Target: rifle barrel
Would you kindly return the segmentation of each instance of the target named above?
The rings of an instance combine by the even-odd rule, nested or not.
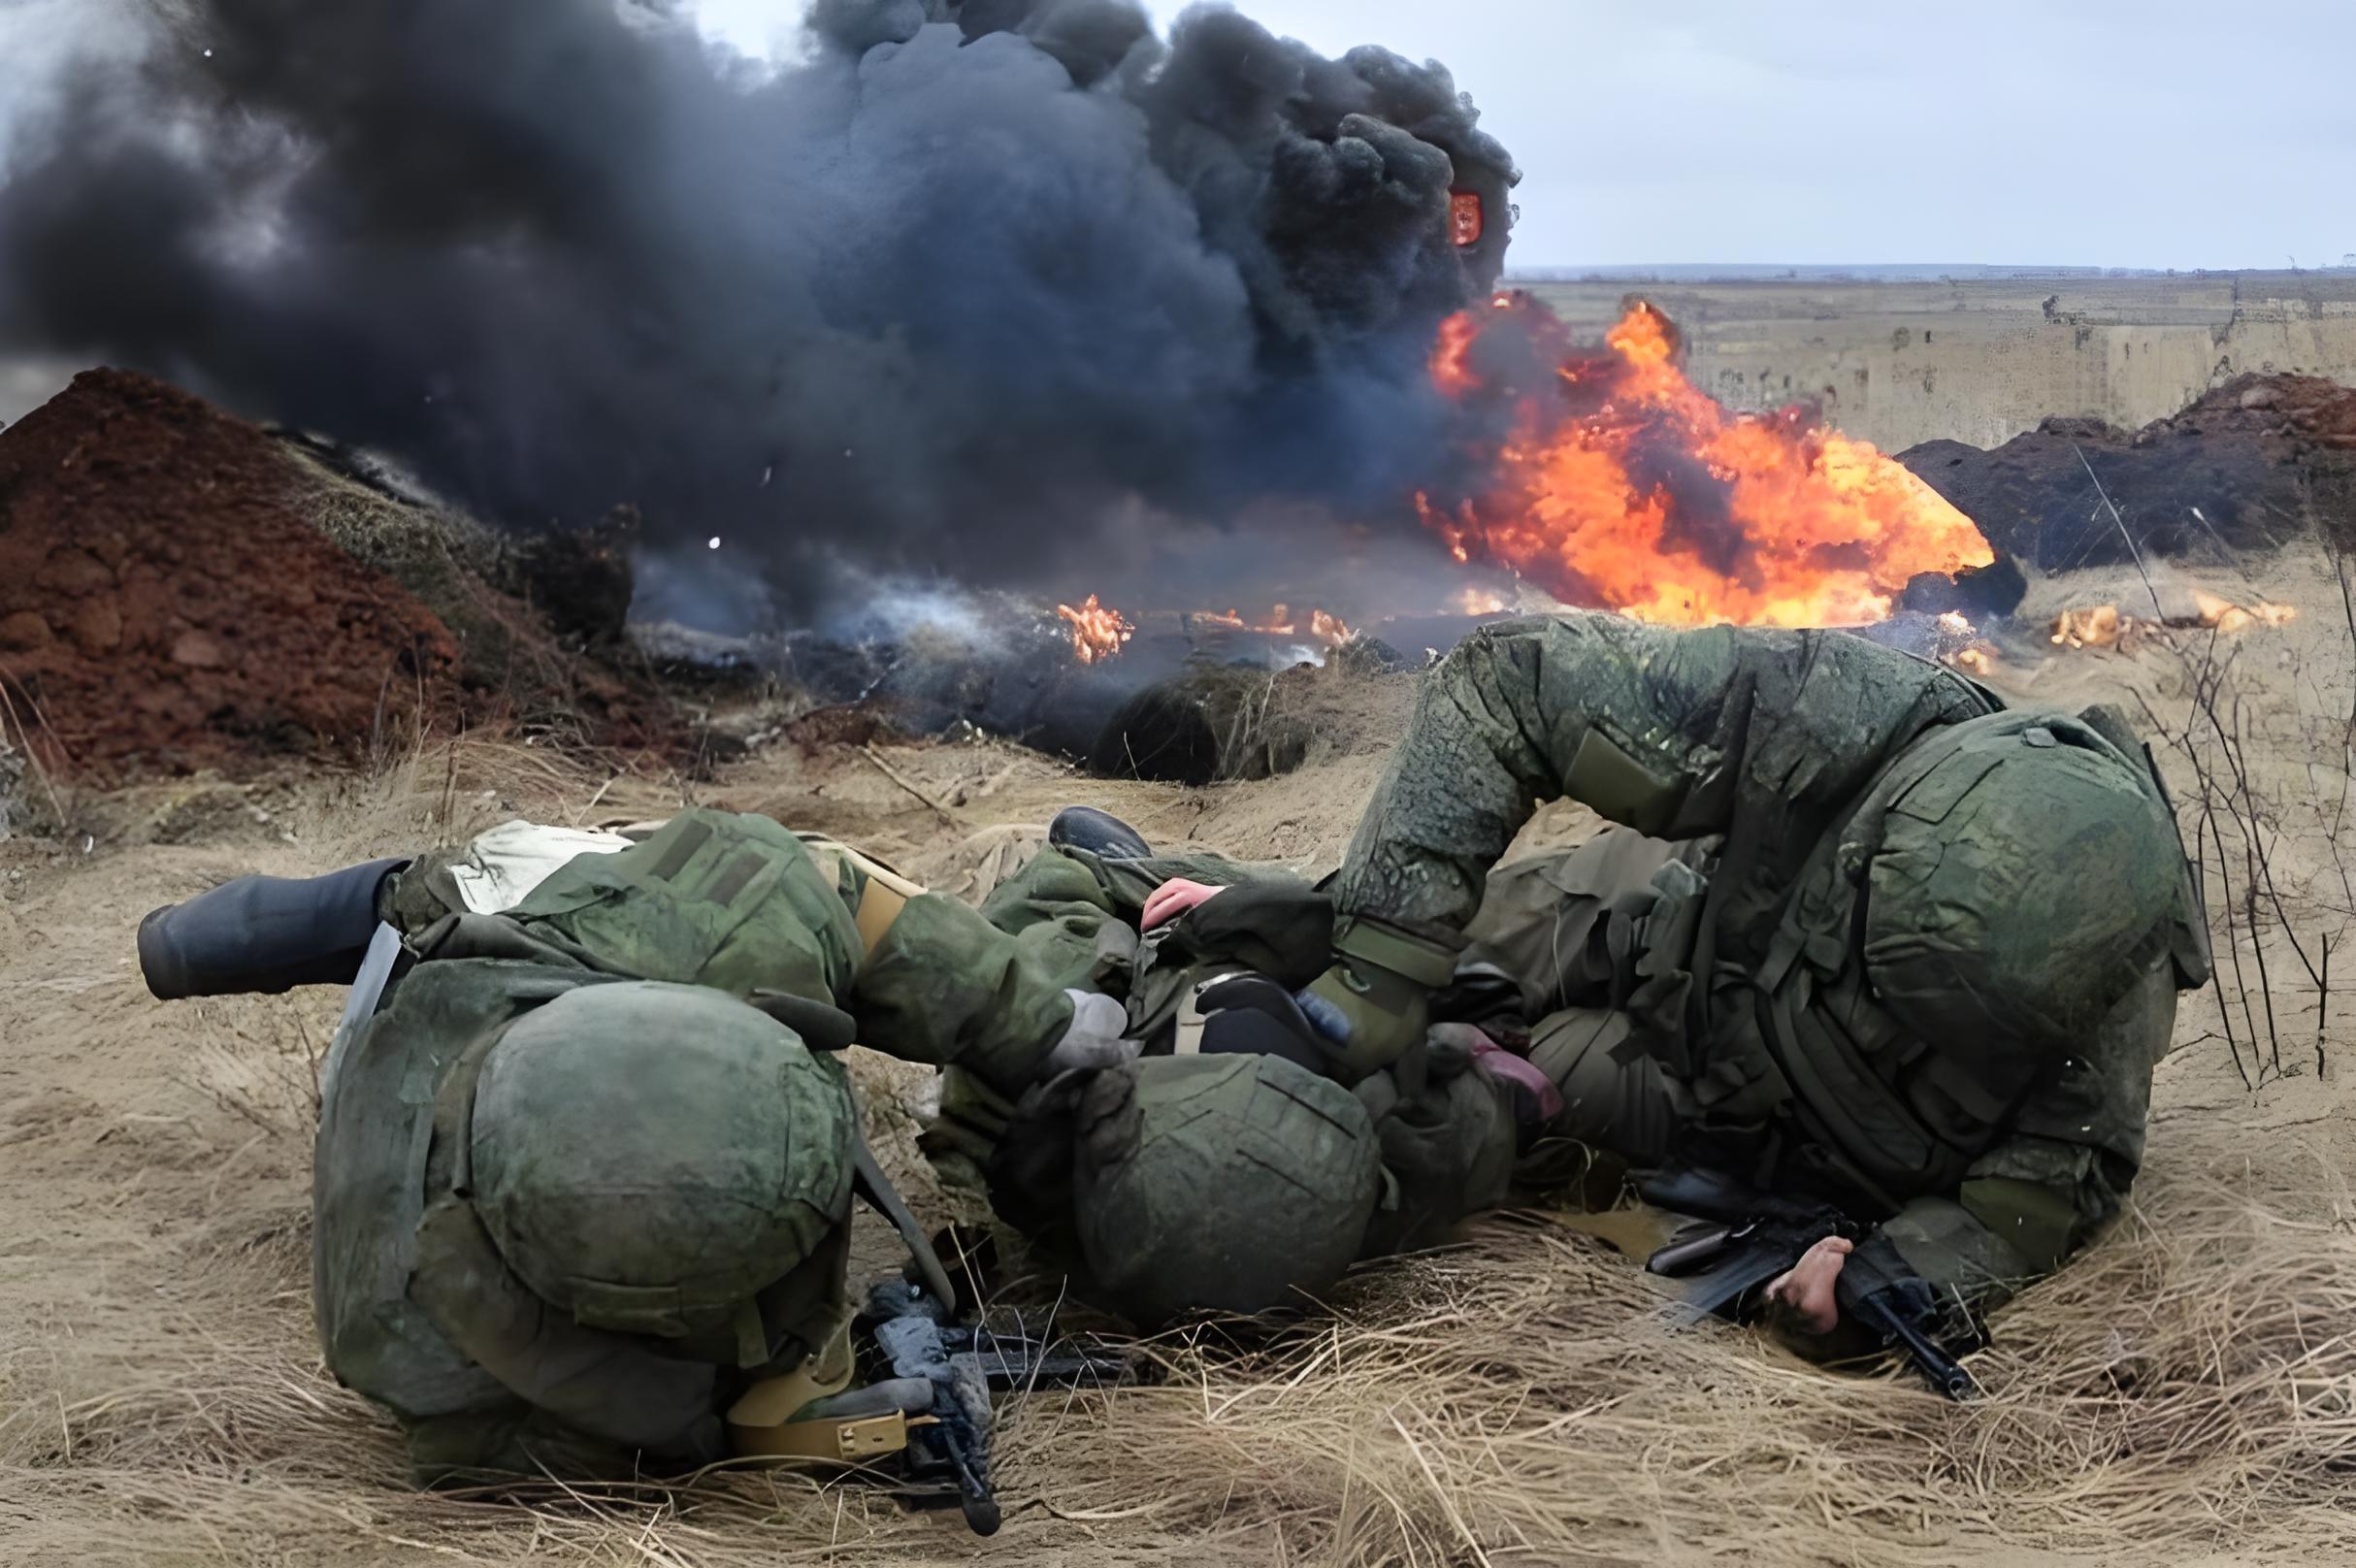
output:
[[[1914,1363],[1938,1390],[1952,1400],[1963,1400],[1978,1392],[1977,1386],[1969,1371],[1943,1351],[1904,1315],[1894,1311],[1879,1292],[1856,1303],[1869,1325],[1885,1340],[1902,1344]]]

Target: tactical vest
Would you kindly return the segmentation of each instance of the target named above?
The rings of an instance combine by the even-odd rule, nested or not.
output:
[[[718,1413],[729,1388],[801,1365],[846,1319],[847,1224],[791,1271],[730,1313],[719,1332],[627,1332],[552,1311],[507,1269],[469,1204],[464,1163],[475,1071],[510,1024],[564,993],[611,978],[553,964],[483,958],[420,961],[344,1048],[325,1094],[314,1156],[313,1298],[322,1349],[338,1380],[391,1411],[408,1430],[420,1482],[474,1471],[627,1474],[640,1454],[659,1463],[697,1464],[725,1455]]]
[[[1706,1114],[1732,1123],[1763,1118],[1771,1131],[1763,1149],[1753,1143],[1757,1180],[1802,1181],[1893,1210],[1922,1192],[1952,1190],[2003,1131],[2027,1094],[2059,1063],[2053,1046],[1994,1035],[1921,1037],[1878,999],[1862,953],[1863,883],[1884,814],[1901,799],[1923,807],[1919,788],[1938,788],[1956,800],[1984,772],[1967,760],[2018,742],[2023,729],[2076,730],[2071,740],[2115,752],[2144,780],[2149,796],[2174,819],[2147,755],[2140,768],[2106,729],[2050,714],[2013,712],[1942,728],[1911,746],[1814,848],[1785,899],[1761,963],[1748,972],[1723,964],[1710,980],[1690,1062]],[[2180,986],[2206,975],[2207,931],[2189,866],[2180,867],[2176,910],[2122,964],[2139,974],[2173,957]],[[1706,931],[1738,874],[1745,846],[1731,836],[1696,923]],[[1932,771],[1959,756],[1966,762],[1925,785]],[[1656,909],[1654,921],[1675,928],[1675,911]]]

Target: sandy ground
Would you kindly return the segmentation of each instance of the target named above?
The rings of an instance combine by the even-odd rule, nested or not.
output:
[[[525,815],[567,821],[662,813],[683,798],[671,780],[587,777],[536,752],[482,743],[431,745],[381,777],[236,788],[199,783],[62,802],[82,833],[0,847],[0,1559],[12,1563],[652,1562],[2017,1563],[2086,1560],[2266,1563],[2356,1561],[2356,1517],[2340,1500],[2356,1457],[2356,1243],[2349,1235],[2347,1073],[2356,1019],[2343,999],[2323,1020],[2288,937],[2313,955],[2351,919],[2329,845],[2346,771],[2352,653],[2331,567],[2299,559],[2271,570],[2263,587],[2306,615],[2228,648],[2252,802],[2277,879],[2241,968],[2269,958],[2274,1027],[2227,981],[2236,1065],[2214,997],[2188,998],[2175,1053],[2158,1067],[2149,1158],[2136,1211],[2078,1265],[2001,1317],[1976,1406],[1950,1407],[1903,1380],[1827,1377],[1733,1329],[1669,1333],[1642,1275],[1543,1212],[1488,1221],[1458,1249],[1368,1271],[1320,1320],[1270,1345],[1165,1342],[1166,1383],[1107,1397],[1038,1396],[1004,1422],[1005,1532],[980,1547],[948,1516],[911,1517],[860,1486],[768,1475],[505,1501],[416,1496],[403,1486],[395,1432],[322,1374],[308,1306],[308,1172],[314,1064],[341,1000],[325,994],[159,1006],[136,978],[131,934],[141,912],[248,869],[304,874]],[[1083,779],[1044,758],[995,744],[890,750],[891,767],[942,806],[924,804],[853,749],[803,758],[781,747],[692,795],[857,839],[918,873],[955,882],[960,842],[994,824],[1036,822],[1069,800],[1108,806],[1162,841],[1209,843],[1246,856],[1334,860],[1381,766],[1381,723],[1357,722],[1289,779],[1194,792]],[[2218,658],[2203,637],[2110,654],[2016,646],[1996,678],[2040,699],[2145,701],[2167,726],[2187,729],[2186,684]],[[2121,594],[2121,583],[2040,583],[2031,608]],[[1404,714],[1405,683],[1356,698],[1361,721]],[[2173,759],[2170,775],[2198,817],[2197,747]],[[1579,813],[1551,808],[1537,834],[1580,833]],[[2212,806],[2234,858],[2238,816]],[[878,1097],[906,1079],[868,1065]]]

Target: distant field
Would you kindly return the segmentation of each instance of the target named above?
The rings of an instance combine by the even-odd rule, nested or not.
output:
[[[1591,280],[1558,281],[1540,272],[1526,285],[1570,321],[1599,336],[1632,293],[1662,307],[1686,334],[1692,378],[1731,407],[1759,409],[1813,395],[1843,429],[1893,452],[1938,437],[1993,446],[2051,414],[2086,415],[2132,427],[2174,412],[2207,388],[2242,372],[2273,369],[2323,375],[2356,385],[2356,270],[2110,277],[2088,270],[1877,268],[1799,270],[1797,277],[1768,277],[1769,268],[1615,269]],[[56,358],[12,359],[0,348],[0,423],[17,418],[60,388],[78,366]]]
[[[1524,284],[1569,320],[1600,334],[1631,293],[1651,299],[1685,331],[1692,379],[1730,406],[1756,409],[1813,395],[1844,430],[1893,451],[1938,437],[1995,445],[2050,415],[2085,415],[2131,427],[2170,414],[2203,391],[2241,373],[2267,370],[2306,372],[2356,384],[2356,272],[2277,272],[2115,278],[2087,273],[1908,277],[1879,280],[1817,277],[1693,281],[1684,268],[1663,268],[1660,280],[1534,281]]]

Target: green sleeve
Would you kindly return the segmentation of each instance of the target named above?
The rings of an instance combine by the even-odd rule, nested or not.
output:
[[[1093,859],[1051,847],[1042,850],[1023,869],[992,891],[981,904],[980,919],[1026,947],[1066,986],[1112,991],[1125,987],[1129,962],[1134,955],[1135,935]]]
[[[1019,1094],[1071,1024],[1072,1004],[1065,988],[1079,984],[1062,945],[1026,940],[1002,931],[966,904],[942,895],[928,894],[912,898],[867,955],[842,1003],[858,1023],[860,1043],[901,1060],[965,1068],[1001,1094]]]
[[[1930,723],[1987,710],[1990,701],[1951,672],[1846,634],[1725,628],[1669,630],[1596,612],[1492,624],[1466,638],[1426,680],[1415,716],[1356,834],[1336,888],[1335,908],[1442,938],[1460,931],[1478,907],[1488,873],[1541,800],[1566,797],[1655,838],[1687,839],[1723,832],[1742,814],[1771,851],[1799,857],[1897,751]]]
[[[1882,1227],[1908,1262],[1947,1297],[1978,1310],[1997,1305],[2027,1284],[2055,1270],[2119,1211],[2142,1160],[2152,1064],[2170,1042],[2176,998],[2172,978],[2164,969],[2122,999],[2090,1039],[2015,1114],[2007,1136],[1972,1164],[1956,1196],[1917,1198]]]

